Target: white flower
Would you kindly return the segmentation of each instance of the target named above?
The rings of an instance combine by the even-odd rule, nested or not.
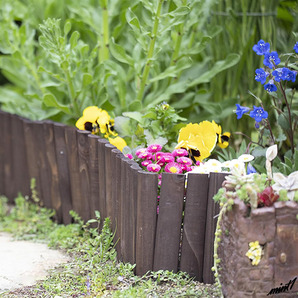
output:
[[[228,160],[222,163],[222,167],[227,168],[231,168],[231,162],[232,161]]]
[[[243,162],[238,159],[234,159],[232,160],[231,161],[231,169],[232,173],[235,173],[237,175],[245,175],[245,166],[244,162]]]
[[[295,191],[298,191],[298,171],[296,171],[292,173],[287,177],[280,173],[274,173],[273,175],[273,179],[275,183],[272,187],[277,193],[281,190],[283,189],[287,190],[287,195],[290,200],[293,200],[295,195]]]
[[[209,159],[205,164],[205,166],[210,167],[220,167],[222,166],[221,162],[215,159]]]
[[[238,160],[242,162],[249,162],[253,160],[254,158],[254,156],[249,154],[242,154],[242,155],[238,157]]]
[[[276,144],[271,146],[266,150],[266,159],[270,161],[271,162],[277,155],[278,149],[277,151],[277,146]]]

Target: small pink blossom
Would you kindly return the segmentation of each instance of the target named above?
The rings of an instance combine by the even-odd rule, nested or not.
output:
[[[172,152],[173,156],[177,156],[181,157],[184,156],[188,156],[188,151],[186,149],[178,148],[180,149],[176,149]]]
[[[186,157],[179,157],[177,160],[177,162],[182,164],[188,166],[192,165],[192,160],[190,158]]]
[[[196,165],[199,166],[200,166],[201,162],[198,160],[197,162],[196,160]]]
[[[147,170],[150,172],[159,172],[161,168],[161,166],[157,164],[150,164],[147,166]]]
[[[175,157],[170,153],[165,153],[163,156],[164,162],[166,163],[173,162],[175,161]]]
[[[152,144],[148,146],[147,150],[151,153],[155,153],[161,150],[162,148],[162,146],[158,144]]]
[[[177,174],[182,173],[182,169],[180,165],[179,164],[175,162],[170,162],[172,163],[168,163],[165,167],[165,171],[169,173],[175,173]]]
[[[141,148],[136,151],[136,156],[139,157],[139,155],[146,151],[148,149],[144,148]]]
[[[132,160],[133,159],[133,155],[131,154],[126,154],[125,156]]]
[[[145,160],[141,162],[141,165],[145,167],[149,166],[148,165],[152,163],[152,161],[150,160]]]
[[[141,153],[140,153],[138,157],[141,159],[151,159],[152,158],[152,154],[146,150],[147,151],[145,151]]]
[[[157,152],[155,155],[155,161],[159,161],[163,156],[165,153],[163,152]]]

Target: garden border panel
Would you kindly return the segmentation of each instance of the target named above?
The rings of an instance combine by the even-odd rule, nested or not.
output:
[[[6,127],[5,120],[5,115],[6,113],[0,110],[0,195],[5,195],[5,185],[4,178],[5,180],[4,166],[4,162],[6,158],[5,142],[6,138],[6,132],[4,128],[5,125]]]
[[[12,117],[14,116],[8,113],[3,113],[3,117],[2,118],[4,119],[3,124],[4,124],[2,128],[4,133],[3,137],[5,141],[3,145],[4,147],[3,171],[4,172],[3,187],[4,185],[5,194],[8,199],[9,203],[13,203],[14,199],[14,194],[15,192],[13,188],[14,188],[13,164],[12,147],[12,138],[11,129]]]
[[[153,270],[156,271],[161,269],[176,272],[178,271],[178,266],[179,254],[181,239],[181,229],[183,208],[185,189],[185,175],[181,174],[163,173],[162,176],[162,180],[159,204],[159,212],[157,220],[157,224],[154,255],[154,263]]]
[[[137,211],[136,234],[136,274],[140,276],[145,274],[147,272],[153,270],[154,253],[155,239],[156,228],[157,206],[157,197],[158,193],[157,189],[158,179],[158,174],[142,171],[138,171],[137,180]]]
[[[23,121],[20,116],[14,115],[11,125],[12,143],[13,165],[14,183],[13,181],[15,191],[13,196],[16,197],[19,192],[24,196],[29,195],[30,193],[30,178],[28,173],[27,158],[26,152],[25,139],[23,125]]]
[[[99,180],[99,210],[101,218],[103,219],[100,224],[100,231],[102,227],[104,219],[107,217],[106,196],[106,187],[105,182],[106,184],[105,169],[105,144],[106,144],[110,143],[105,139],[99,138],[98,141],[98,160]]]
[[[188,173],[187,184],[183,228],[182,245],[180,266],[180,270],[188,273],[191,277],[195,277],[200,282],[202,282],[203,274],[204,253],[205,235],[206,216],[207,210],[207,204],[209,181],[208,174],[200,174]]]
[[[67,148],[66,144],[65,135],[66,125],[58,123],[54,123],[53,127],[54,129],[54,134],[56,154],[57,167],[58,171],[59,187],[61,202],[63,221],[63,224],[71,224],[72,218],[68,211],[73,210],[72,206],[71,191],[69,169],[68,165]]]
[[[99,171],[98,166],[99,168],[98,161],[98,141],[99,137],[95,135],[91,134],[88,135],[89,147],[89,168],[90,190],[90,200],[89,198],[90,206],[90,212],[91,218],[95,218],[95,210],[99,211]]]
[[[90,197],[90,189],[89,166],[89,143],[88,139],[89,131],[83,131],[77,130],[78,156],[79,166],[80,180],[81,194],[80,211],[79,213],[84,221],[88,221],[90,218],[90,203],[89,205]]]
[[[205,239],[204,254],[203,277],[203,283],[210,284],[214,283],[214,276],[211,270],[213,266],[214,242],[216,225],[217,221],[217,216],[219,213],[219,204],[213,200],[213,196],[217,193],[219,188],[221,187],[223,182],[228,174],[226,173],[215,173],[211,172],[209,178],[208,200],[207,207],[206,224]]]
[[[80,175],[79,166],[79,160],[78,156],[79,156],[78,150],[77,139],[77,130],[73,127],[66,127],[65,132],[65,137],[68,163],[69,167],[70,183],[71,192],[72,208],[77,214],[81,214],[81,200],[82,200]]]
[[[58,222],[63,222],[62,205],[60,193],[60,184],[58,170],[56,155],[56,148],[54,130],[54,122],[49,120],[43,122],[43,135],[45,151],[45,161],[47,172],[47,182],[44,178],[42,187],[46,190],[47,194],[45,198],[44,204],[49,208],[55,209]]]

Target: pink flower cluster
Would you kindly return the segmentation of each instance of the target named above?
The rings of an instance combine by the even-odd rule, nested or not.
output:
[[[192,170],[193,163],[191,159],[187,157],[188,155],[188,151],[184,149],[176,149],[172,152],[162,152],[162,146],[158,144],[153,144],[145,148],[138,149],[136,152],[136,155],[144,168],[150,172],[160,173],[160,177],[162,172],[174,173],[178,174],[187,172]],[[161,181],[161,178],[158,179]]]

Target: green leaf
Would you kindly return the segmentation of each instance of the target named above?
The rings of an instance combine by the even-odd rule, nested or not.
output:
[[[129,65],[133,66],[134,64],[134,60],[130,56],[126,54],[125,50],[121,46],[116,44],[113,37],[112,39],[111,37],[110,48],[111,53],[114,57],[114,58],[123,63],[129,64]]]
[[[67,106],[63,105],[57,101],[56,97],[52,94],[50,93],[48,93],[43,96],[43,102],[46,106],[50,107],[54,107],[62,111],[67,114],[71,114],[71,112],[69,108]]]
[[[73,49],[77,46],[79,37],[80,37],[80,35],[78,31],[74,31],[71,36],[69,41],[70,43],[71,49]]]
[[[160,80],[170,77],[175,77],[183,70],[190,67],[192,64],[192,60],[189,58],[184,58],[179,60],[178,60],[177,64],[173,66],[168,67],[165,71],[156,76],[149,81],[151,83]]]
[[[140,123],[142,123],[143,122],[142,115],[143,117],[142,113],[135,111],[131,112],[125,112],[122,114],[126,117],[128,117],[135,120]]]
[[[65,36],[67,36],[71,29],[71,24],[70,20],[67,20],[64,26],[64,32]]]
[[[91,84],[93,79],[92,75],[88,73],[84,73],[83,76],[83,87],[85,87]]]
[[[208,71],[203,74],[196,79],[189,83],[188,87],[192,87],[199,84],[206,83],[210,82],[210,80],[222,71],[233,66],[238,63],[240,59],[240,55],[238,54],[229,54],[225,60],[217,61],[210,71]]]
[[[127,117],[119,116],[117,117],[115,117],[114,122],[115,120],[114,125],[115,131],[116,131],[123,137],[127,136],[130,137],[133,135],[132,125],[131,123],[131,119]]]

